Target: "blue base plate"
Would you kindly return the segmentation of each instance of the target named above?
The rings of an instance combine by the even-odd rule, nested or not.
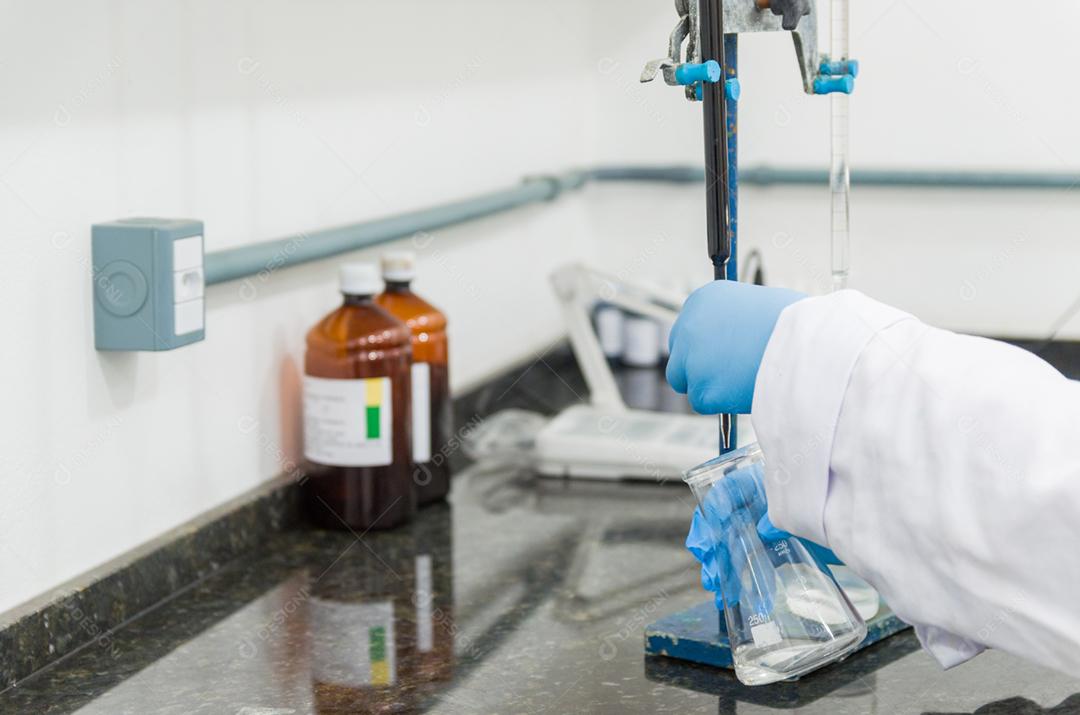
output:
[[[647,626],[645,633],[645,653],[651,655],[660,655],[701,664],[733,669],[732,655],[722,617],[712,600],[697,606],[667,616]],[[884,639],[909,627],[883,605],[874,617],[867,623],[868,633],[855,652]]]

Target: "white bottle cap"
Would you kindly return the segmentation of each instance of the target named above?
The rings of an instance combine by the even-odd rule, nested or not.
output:
[[[339,277],[340,291],[347,295],[373,295],[379,292],[382,286],[378,271],[375,265],[371,263],[347,263],[340,266]]]
[[[656,321],[647,317],[632,315],[625,318],[624,329],[624,347],[622,357],[623,362],[634,367],[652,367],[657,365],[660,359],[659,346],[659,338],[660,328]]]
[[[381,261],[383,280],[397,282],[407,282],[415,279],[415,253],[411,251],[401,250],[399,251],[389,251],[382,254]]]
[[[605,304],[600,306],[595,312],[596,333],[602,350],[606,358],[617,358],[622,355],[624,347],[623,333],[624,315],[620,309],[614,306]]]

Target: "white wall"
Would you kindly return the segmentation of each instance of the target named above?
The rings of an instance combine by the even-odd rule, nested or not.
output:
[[[0,286],[7,310],[1,372],[5,377],[0,474],[0,611],[185,520],[281,471],[281,462],[298,454],[295,384],[305,330],[340,301],[335,285],[336,260],[208,289],[207,341],[166,354],[106,354],[93,350],[88,227],[96,221],[131,215],[191,216],[205,220],[208,250],[396,212],[511,184],[526,172],[561,169],[590,159],[591,64],[584,10],[574,2],[510,5],[492,1],[231,3],[207,2],[40,2],[9,7],[0,35],[4,132],[0,133],[0,221],[4,230]],[[586,255],[591,244],[583,202],[567,201],[470,224],[421,241],[421,289],[451,314],[455,387],[473,384],[507,361],[544,348],[561,335],[545,274],[567,256]]]
[[[1080,86],[1068,74],[1076,59],[1076,45],[1068,30],[1080,19],[1080,5],[1062,0],[1048,3],[1018,25],[1015,13],[973,11],[968,5],[927,0],[852,0],[851,52],[863,63],[852,103],[851,149],[854,167],[1080,171]],[[1044,337],[1078,296],[1080,203],[1075,192],[898,191],[855,187],[852,198],[853,286],[911,311],[936,324],[961,330],[1019,337]],[[596,149],[600,161],[700,159],[699,107],[671,100],[672,89],[647,84],[643,92],[635,85],[642,53],[658,57],[665,47],[657,27],[667,25],[667,2],[623,2],[604,35],[597,96],[604,118]],[[790,37],[778,33],[740,37],[740,161],[745,165],[827,167],[829,158],[829,99],[802,94]],[[771,281],[810,291],[825,291],[829,285],[829,201],[826,189],[744,188],[740,194],[740,236],[742,249],[762,248]],[[616,220],[632,228],[641,213],[657,209],[658,198],[623,206],[615,193],[598,208],[609,231]],[[687,204],[688,218],[671,226],[690,235],[693,260],[702,260],[700,209]],[[1080,317],[1073,317],[1060,336],[1080,339]]]
[[[267,479],[298,453],[296,387],[303,332],[336,302],[333,260],[209,289],[207,341],[167,354],[101,354],[92,349],[88,228],[92,222],[132,215],[191,216],[206,221],[209,250],[404,210],[509,184],[525,174],[603,162],[700,162],[700,113],[669,87],[636,84],[641,62],[662,53],[674,14],[664,0],[336,2],[102,2],[11,3],[0,26],[0,91],[4,108],[0,141],[0,291],[7,309],[0,372],[5,375],[0,450],[0,611],[18,603]],[[973,18],[929,0],[856,2],[853,44],[865,68],[852,109],[855,165],[1080,169],[1076,90],[1065,80],[1079,8],[1062,0],[1040,8],[1053,22],[1018,37],[1007,17],[985,13]],[[701,187],[603,186],[559,201],[441,232],[421,248],[421,291],[451,314],[454,387],[472,385],[509,363],[540,353],[562,334],[545,274],[564,259],[589,258],[626,277],[706,280]],[[1080,208],[1069,194],[859,191],[854,195],[855,285],[946,326],[1002,334],[1040,336],[1073,298],[1078,251],[1071,239]],[[764,36],[743,39],[743,162],[822,166],[827,157],[827,100],[801,95],[789,38]],[[744,189],[741,216],[743,245],[763,248],[772,280],[815,291],[825,286],[827,199],[820,189]],[[1080,322],[1072,321],[1066,334],[1080,338]]]

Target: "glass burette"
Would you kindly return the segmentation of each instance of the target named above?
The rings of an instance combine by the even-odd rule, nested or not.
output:
[[[834,291],[844,289],[847,285],[850,263],[850,214],[849,210],[850,188],[849,149],[849,94],[837,92],[830,95],[831,117],[831,155],[830,178],[831,208],[831,263],[832,287]],[[849,0],[831,0],[830,61],[835,62],[849,60]]]

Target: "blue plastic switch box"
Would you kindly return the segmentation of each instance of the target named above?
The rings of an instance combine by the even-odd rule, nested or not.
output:
[[[204,339],[205,320],[203,223],[197,220],[157,218],[131,218],[92,225],[93,294],[95,345],[98,350],[141,351],[169,350]]]

